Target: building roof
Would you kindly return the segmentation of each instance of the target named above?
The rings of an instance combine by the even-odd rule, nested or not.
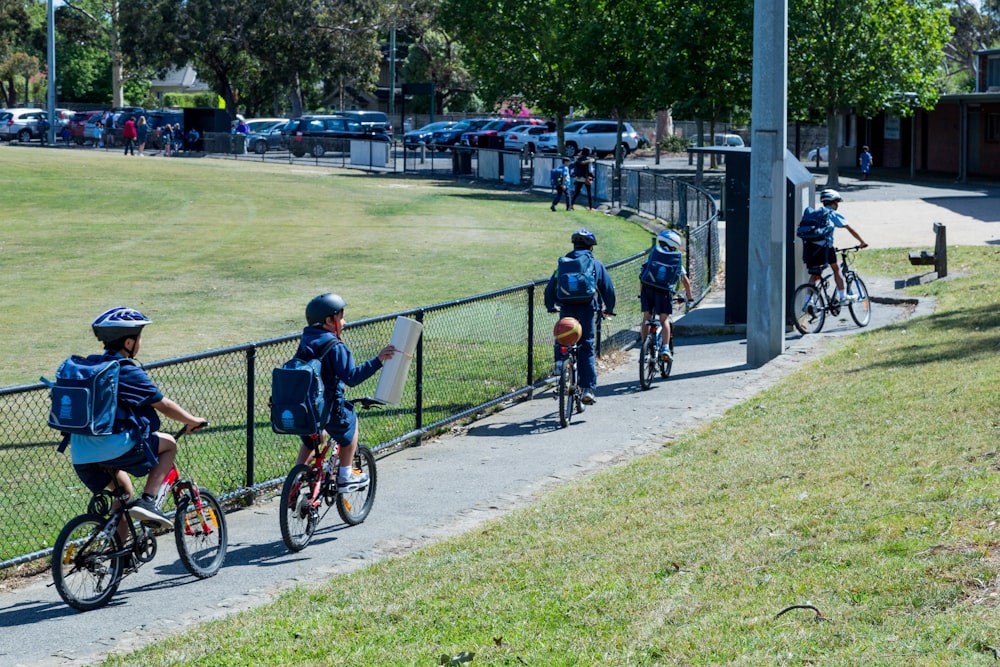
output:
[[[188,64],[180,68],[171,68],[162,77],[150,81],[152,92],[203,92],[211,90],[210,86],[198,79],[196,71]]]

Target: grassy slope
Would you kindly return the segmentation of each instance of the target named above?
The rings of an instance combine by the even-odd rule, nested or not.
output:
[[[935,315],[839,341],[831,353],[698,431],[624,467],[549,493],[538,503],[466,535],[310,589],[289,592],[276,603],[162,642],[107,665],[431,665],[442,656],[474,651],[476,664],[515,665],[805,665],[986,665],[997,642],[997,444],[1000,433],[1000,291],[996,251],[987,248],[949,250],[955,271],[968,275],[917,289],[939,299]],[[897,252],[869,253],[868,267],[904,271]],[[776,618],[785,607],[809,604],[820,610],[796,609]],[[335,618],[350,618],[347,632],[337,632]]]
[[[69,352],[85,353],[95,346],[87,323],[106,308],[123,303],[138,308],[156,321],[144,342],[143,358],[148,361],[290,333],[300,329],[304,303],[321,291],[336,290],[348,298],[350,318],[378,315],[475,294],[548,276],[557,255],[569,249],[568,234],[585,224],[599,235],[598,257],[616,260],[646,246],[649,236],[637,227],[586,212],[552,214],[542,200],[519,191],[500,191],[424,180],[374,176],[348,171],[205,159],[126,158],[116,153],[75,150],[47,151],[5,148],[2,155],[7,189],[0,243],[5,288],[0,295],[0,337],[4,342],[0,386],[35,381],[41,373],[50,373]]]

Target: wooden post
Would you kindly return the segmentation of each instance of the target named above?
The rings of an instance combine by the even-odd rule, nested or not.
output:
[[[935,249],[934,253],[935,261],[935,269],[939,279],[947,276],[947,254],[946,231],[946,226],[941,223],[934,223],[933,228],[935,235]]]

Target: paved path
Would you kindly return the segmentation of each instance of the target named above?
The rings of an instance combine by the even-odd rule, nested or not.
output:
[[[635,351],[627,352],[616,368],[602,368],[597,403],[566,429],[558,429],[557,406],[550,390],[479,421],[463,431],[379,460],[379,493],[371,516],[361,527],[345,528],[331,512],[307,550],[292,555],[282,545],[274,499],[229,515],[230,545],[226,564],[216,577],[201,582],[188,575],[177,559],[171,535],[161,536],[156,560],[125,581],[109,607],[80,615],[61,602],[46,573],[17,587],[0,589],[0,665],[41,667],[90,664],[111,651],[127,651],[182,628],[268,601],[290,586],[322,580],[461,532],[529,501],[549,486],[582,476],[614,462],[650,452],[691,427],[714,418],[817,357],[830,340],[860,331],[842,318],[828,323],[821,336],[788,336],[786,353],[757,370],[747,366],[744,337],[680,337],[673,375],[647,392],[639,392]],[[878,299],[870,329],[913,315],[931,312],[929,301],[902,304],[891,280],[868,279],[871,295]],[[947,209],[964,216],[980,196],[963,189],[957,194],[902,200],[915,230],[934,221],[931,215]],[[880,227],[847,210],[870,243],[914,246],[914,240],[896,244],[894,227]],[[979,243],[994,242],[998,207],[987,207],[979,226]],[[692,322],[718,312],[718,297],[692,313]]]

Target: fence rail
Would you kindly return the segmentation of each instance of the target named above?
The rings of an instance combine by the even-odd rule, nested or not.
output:
[[[530,393],[547,383],[552,364],[551,317],[543,307],[543,280],[481,295],[351,323],[345,335],[357,358],[373,357],[390,338],[397,315],[421,320],[423,332],[400,403],[361,414],[362,439],[380,453],[414,442],[444,426]],[[185,440],[177,455],[180,470],[228,500],[256,494],[279,485],[297,452],[298,438],[274,435],[269,426],[270,371],[292,356],[300,335],[290,335],[149,363],[144,366],[166,395],[213,422],[211,428]],[[59,436],[46,426],[49,403],[47,387],[40,383],[0,389],[0,514],[0,570],[48,555],[54,539],[65,522],[85,508],[89,495],[74,473],[66,455],[56,452]],[[618,174],[611,164],[599,163],[595,181],[597,197],[651,215],[686,231],[688,271],[698,300],[707,292],[719,266],[717,210],[709,193],[665,175],[627,170]],[[598,354],[628,347],[635,343],[640,317],[638,271],[646,251],[607,265],[619,293],[617,318],[597,322]],[[516,172],[519,181],[547,187],[552,158],[536,158],[525,163],[520,155],[494,151],[484,169],[496,178]],[[352,390],[353,397],[373,394],[377,377]],[[450,165],[467,158],[448,157]]]

